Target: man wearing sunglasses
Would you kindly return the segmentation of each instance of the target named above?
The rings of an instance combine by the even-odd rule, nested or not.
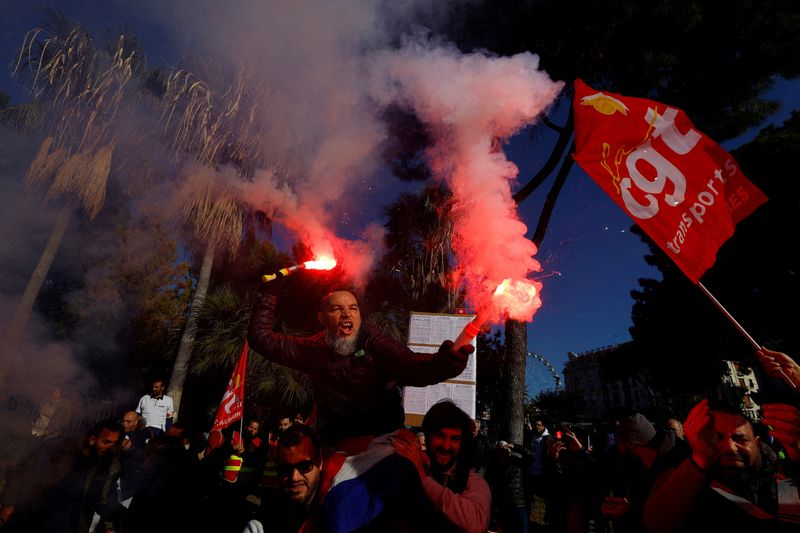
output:
[[[278,445],[276,469],[281,491],[280,497],[262,500],[262,506],[258,518],[250,521],[244,529],[244,533],[262,533],[266,530],[272,532],[281,532],[316,531],[320,530],[317,522],[320,518],[319,505],[321,498],[321,472],[323,461],[319,441],[313,429],[307,425],[295,424],[290,427],[281,435]]]

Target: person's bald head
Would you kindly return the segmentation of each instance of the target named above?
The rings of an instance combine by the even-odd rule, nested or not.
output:
[[[136,430],[139,422],[139,415],[133,411],[129,411],[124,414],[122,418],[122,426],[125,433],[130,433]]]
[[[361,315],[359,305],[356,297],[350,290],[335,290],[323,297],[318,315],[319,322],[325,327],[327,343],[338,355],[349,355],[354,351],[361,324]]]
[[[674,432],[677,438],[684,439],[684,433],[682,423],[678,420],[674,418],[668,418],[665,422],[664,429]]]

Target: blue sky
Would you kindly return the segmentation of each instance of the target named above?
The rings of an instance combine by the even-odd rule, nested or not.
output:
[[[574,165],[562,191],[542,247],[537,256],[542,266],[543,306],[528,327],[528,349],[547,358],[560,372],[569,352],[582,352],[629,340],[630,313],[633,302],[629,291],[638,288],[637,280],[643,277],[658,277],[658,272],[645,264],[643,257],[648,250],[638,237],[629,232],[632,222],[578,166]],[[54,2],[69,17],[82,22],[94,31],[127,27],[139,35],[152,65],[167,65],[176,58],[169,55],[173,49],[172,35],[151,22],[146,11],[128,7],[137,4],[120,0],[96,1],[87,0]],[[26,31],[41,22],[46,1],[0,0],[0,8],[6,16],[0,28],[0,59],[5,66],[15,61],[14,52]],[[545,160],[556,134],[546,133],[532,139],[524,131],[505,146],[508,157],[520,167],[519,182],[525,183]],[[800,108],[800,83],[780,80],[769,94],[785,103],[770,123],[781,123],[792,110]],[[552,178],[539,191],[522,203],[519,213],[532,235]],[[543,365],[530,360],[527,379],[530,394],[553,387],[553,382]],[[0,74],[0,89],[11,95],[13,102],[26,101],[27,95],[3,70]],[[355,214],[354,219],[379,220],[381,206],[393,200],[384,195],[373,202],[361,202],[374,207]],[[730,150],[754,137],[757,129],[722,145]],[[414,188],[407,185],[396,185],[393,191]],[[562,108],[553,113],[555,123],[563,112]]]

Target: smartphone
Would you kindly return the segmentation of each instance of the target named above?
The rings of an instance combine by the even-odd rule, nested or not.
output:
[[[557,440],[562,440],[563,436],[563,435],[562,431],[558,430],[557,432],[556,430],[555,436]]]

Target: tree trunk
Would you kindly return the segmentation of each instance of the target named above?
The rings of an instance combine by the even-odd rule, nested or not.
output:
[[[523,440],[524,408],[527,345],[527,334],[526,323],[513,320],[507,320],[505,325],[506,347],[506,372],[505,377],[506,403],[503,416],[504,424],[502,431],[505,435],[508,442],[522,444]]]
[[[71,217],[72,209],[65,207],[59,211],[48,242],[25,288],[24,292],[3,335],[1,351],[8,355],[12,354],[15,347],[23,337],[25,328],[30,318],[34,304],[48,272],[51,267],[62,241]],[[1,365],[0,370],[0,383],[4,382],[5,378],[4,373],[6,365]]]
[[[205,298],[209,285],[215,250],[215,243],[209,243],[204,254],[198,280],[197,287],[190,306],[189,313],[169,382],[169,390],[167,394],[173,399],[174,411],[173,421],[177,421],[189,361],[192,355],[197,328],[197,320]]]
[[[508,320],[505,327],[506,347],[507,353],[504,374],[506,378],[507,394],[505,398],[506,404],[501,406],[503,414],[502,418],[504,426],[500,432],[507,434],[509,442],[522,443],[522,438],[524,419],[525,383],[527,356],[527,333],[526,324],[512,320]],[[563,159],[557,175],[545,201],[532,241],[539,248],[544,237],[559,195],[573,162],[569,154],[575,151],[574,141]]]

